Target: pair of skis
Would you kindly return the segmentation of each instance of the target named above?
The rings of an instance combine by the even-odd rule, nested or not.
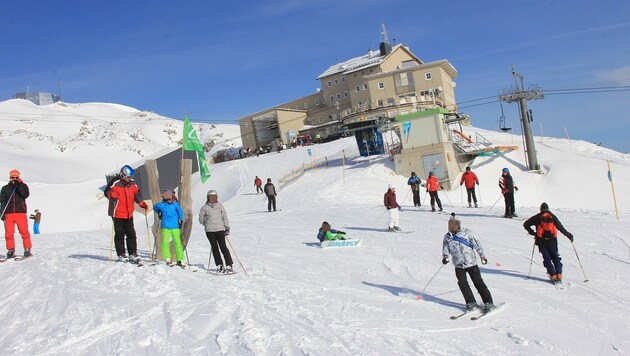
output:
[[[487,312],[483,311],[482,311],[480,315],[475,315],[470,318],[470,320],[474,320],[473,321],[481,319],[494,314],[501,311],[505,306],[505,302],[502,302],[502,303],[495,305],[495,307],[491,310]],[[456,320],[463,317],[476,312],[480,311],[479,307],[474,309],[464,311],[463,313],[451,316],[450,317],[451,320]]]

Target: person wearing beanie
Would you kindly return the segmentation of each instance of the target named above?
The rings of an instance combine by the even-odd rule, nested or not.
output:
[[[22,238],[24,250],[23,257],[28,257],[32,256],[31,248],[32,244],[28,227],[27,209],[26,200],[30,195],[29,186],[20,179],[20,172],[16,169],[9,171],[9,182],[0,189],[0,218],[4,223],[6,246],[7,249],[6,258],[15,258],[15,227],[16,225]]]
[[[426,190],[430,196],[431,211],[434,212],[436,211],[435,207],[435,203],[437,203],[440,212],[444,211],[442,207],[441,201],[438,195],[438,190],[443,189],[443,188],[435,175],[433,171],[430,171],[426,183]]]
[[[460,183],[461,187],[464,183],[467,193],[468,207],[471,208],[474,201],[474,207],[476,208],[478,207],[477,200],[475,192],[475,184],[479,186],[479,180],[475,173],[471,171],[471,167],[467,166],[463,174]],[[472,203],[471,201],[472,197]]]
[[[534,236],[535,240],[535,244],[538,248],[543,258],[543,265],[546,269],[552,283],[557,284],[561,283],[562,279],[563,266],[561,262],[561,258],[559,252],[557,238],[557,231],[561,232],[573,243],[574,239],[573,235],[565,229],[557,217],[550,211],[547,203],[543,202],[540,207],[540,212],[526,220],[523,224],[523,226],[530,236]],[[533,225],[536,229],[535,232],[532,228]]]
[[[384,204],[390,214],[387,231],[391,232],[396,231],[401,231],[399,224],[399,211],[401,208],[396,200],[395,186],[389,183],[387,192],[384,195]]]
[[[268,178],[266,183],[264,187],[264,192],[266,195],[268,199],[268,211],[271,212],[273,207],[273,211],[277,211],[276,208],[276,199],[277,193],[275,187],[272,182],[270,177]]]
[[[502,168],[502,175],[499,179],[499,186],[505,202],[505,212],[504,217],[507,218],[517,217],[515,210],[514,192],[519,190],[515,183],[512,176],[511,176],[508,168]]]
[[[205,232],[211,246],[211,253],[214,259],[217,273],[229,274],[234,273],[232,266],[233,262],[230,252],[226,244],[226,240],[230,230],[230,224],[224,206],[218,200],[218,194],[216,190],[210,190],[207,194],[207,200],[205,204],[201,209],[199,215],[199,222],[204,226]],[[223,254],[224,262],[221,254]]]
[[[33,233],[36,234],[40,234],[40,229],[39,231],[41,219],[41,213],[39,209],[35,209],[33,214],[30,215],[29,218],[34,220],[33,227]]]
[[[421,179],[417,176],[415,172],[411,172],[411,176],[408,180],[407,184],[410,186],[413,197],[414,207],[420,207],[421,205],[420,201],[419,188],[422,184]]]
[[[482,264],[485,265],[487,261],[484,251],[479,241],[473,234],[471,230],[461,227],[461,222],[455,217],[455,213],[452,213],[448,225],[448,231],[443,238],[442,263],[445,265],[449,263],[449,256],[451,257],[454,266],[459,288],[464,298],[467,311],[471,311],[478,307],[475,297],[468,283],[467,274],[471,279],[473,284],[482,298],[484,305],[484,314],[495,308],[491,294],[483,280],[478,266],[476,253],[479,254]]]
[[[162,191],[162,201],[153,206],[154,212],[161,221],[161,250],[163,259],[169,267],[173,266],[171,255],[170,241],[172,240],[175,252],[176,264],[182,268],[186,268],[184,261],[184,250],[181,239],[181,227],[185,218],[183,210],[177,201],[174,201],[174,196],[171,190],[166,189]]]

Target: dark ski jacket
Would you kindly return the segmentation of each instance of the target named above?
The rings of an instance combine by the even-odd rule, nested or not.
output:
[[[538,245],[545,239],[541,236],[539,236],[538,231],[531,230],[533,226],[537,228],[541,223],[541,216],[546,213],[552,216],[556,229],[561,232],[566,236],[571,239],[573,235],[565,229],[557,217],[552,213],[548,210],[544,210],[526,220],[523,224],[523,227],[527,230],[529,234],[536,237],[536,245]],[[557,236],[553,236],[554,240]]]
[[[266,195],[271,196],[276,196],[277,194],[275,188],[275,186],[271,183],[266,183],[264,187],[264,191]]]
[[[30,193],[28,186],[20,180],[11,182],[4,186],[0,191],[0,213],[4,212],[4,214],[18,213],[22,213],[26,214],[27,210],[26,199],[29,197]]]

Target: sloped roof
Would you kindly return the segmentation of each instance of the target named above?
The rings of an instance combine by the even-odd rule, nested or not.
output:
[[[316,78],[318,80],[335,74],[344,72],[349,73],[358,70],[367,68],[378,65],[390,54],[381,57],[380,51],[376,50],[377,51],[370,50],[368,53],[359,57],[352,58],[348,60],[331,66]],[[393,47],[391,53],[402,47],[406,50],[406,49],[401,43]],[[413,54],[411,55],[417,59]],[[407,52],[412,53],[407,50]]]

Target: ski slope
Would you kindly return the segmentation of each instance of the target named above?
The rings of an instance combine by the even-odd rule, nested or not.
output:
[[[481,209],[463,208],[464,196],[459,188],[440,194],[446,213],[456,212],[481,241],[490,262],[481,271],[496,303],[507,302],[503,311],[480,321],[448,319],[464,306],[451,265],[441,266],[441,244],[449,215],[430,213],[427,198],[420,209],[413,208],[404,178],[393,173],[393,162],[386,157],[359,158],[353,137],[316,146],[294,149],[211,166],[212,178],[204,185],[193,175],[194,223],[187,257],[198,272],[159,265],[138,267],[109,261],[111,246],[111,224],[106,215],[106,201],[96,197],[104,175],[96,169],[82,181],[66,184],[42,175],[35,181],[22,174],[32,191],[28,209],[42,209],[41,235],[33,236],[34,258],[0,263],[0,279],[5,287],[0,290],[1,354],[39,355],[132,354],[157,355],[306,355],[455,355],[551,355],[630,355],[629,327],[626,319],[630,312],[630,248],[626,236],[630,226],[630,164],[628,156],[583,142],[551,138],[535,139],[544,175],[525,172],[523,151],[476,159],[471,166],[480,179]],[[565,290],[558,290],[548,283],[539,252],[532,253],[533,242],[517,219],[503,219],[503,201],[491,205],[500,197],[497,182],[502,167],[509,167],[520,189],[516,194],[517,213],[523,218],[534,214],[543,200],[575,236],[575,247],[561,234],[559,243],[564,265]],[[206,274],[210,246],[196,217],[208,189],[216,189],[229,214],[236,275],[219,277]],[[279,212],[267,213],[265,197],[255,194],[254,175],[276,182],[283,173],[326,155],[334,162],[330,167],[311,171],[277,194]],[[319,249],[315,233],[323,220],[365,242],[361,248]],[[389,183],[397,184],[402,229],[416,231],[410,234],[384,233],[388,217],[381,201]],[[148,227],[154,220],[139,213],[134,216],[140,255],[148,261]],[[54,169],[54,161],[29,161],[38,152],[23,152],[24,159],[12,165],[28,172]],[[478,131],[497,145],[520,141],[518,136],[466,128],[467,132]],[[606,160],[611,162],[621,221],[617,221],[614,211]],[[343,149],[348,159],[345,169],[337,163]],[[75,165],[88,157],[76,156]],[[0,152],[12,152],[5,145]]]

